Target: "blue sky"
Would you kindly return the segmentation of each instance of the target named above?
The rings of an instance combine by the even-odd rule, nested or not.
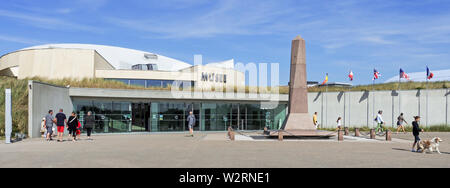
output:
[[[277,0],[273,1],[255,0],[167,0],[163,1],[141,0],[60,0],[2,0],[0,7],[0,55],[22,48],[47,43],[86,43],[110,45],[142,50],[156,53],[192,63],[194,54],[202,54],[205,62],[223,61],[234,58],[236,62],[249,63],[280,63],[280,81],[283,86],[289,82],[290,41],[297,35],[301,35],[307,41],[307,56],[308,80],[323,81],[325,73],[329,73],[331,82],[346,82],[349,70],[353,70],[355,77],[355,84],[370,84],[374,67],[383,74],[382,81],[398,74],[400,66],[407,72],[425,71],[425,65],[429,65],[432,70],[450,69],[450,1],[428,0],[411,0],[407,1],[385,0],[345,0],[325,1]]]

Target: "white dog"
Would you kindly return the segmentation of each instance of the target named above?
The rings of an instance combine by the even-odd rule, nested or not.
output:
[[[427,140],[421,141],[419,143],[419,148],[424,154],[427,149],[429,153],[433,153],[431,152],[435,151],[440,154],[441,154],[440,150],[439,149],[439,143],[443,141],[443,140],[438,137],[436,137],[431,140]]]

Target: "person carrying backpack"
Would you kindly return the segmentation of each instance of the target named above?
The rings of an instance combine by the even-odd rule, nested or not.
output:
[[[381,131],[383,130],[383,126],[384,122],[382,116],[383,111],[380,110],[380,112],[379,110],[377,116],[375,120],[377,123],[376,133],[377,132]]]

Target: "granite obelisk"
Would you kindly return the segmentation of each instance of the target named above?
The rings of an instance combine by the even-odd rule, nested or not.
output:
[[[298,35],[292,42],[291,57],[291,64],[289,90],[289,110],[288,115],[282,127],[282,130],[315,130],[315,126],[313,123],[312,119],[308,113],[308,99],[307,82],[306,61],[306,57],[305,40]]]

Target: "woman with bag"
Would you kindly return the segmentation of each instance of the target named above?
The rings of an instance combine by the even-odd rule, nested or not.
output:
[[[95,116],[93,116],[91,111],[89,111],[85,117],[84,122],[84,128],[86,129],[88,140],[92,140],[91,137],[92,130],[95,126]]]
[[[79,122],[76,116],[76,113],[74,112],[72,112],[71,115],[68,120],[68,127],[70,131],[72,134],[71,133],[72,139],[73,143],[74,142],[76,141],[77,131],[78,124]]]

